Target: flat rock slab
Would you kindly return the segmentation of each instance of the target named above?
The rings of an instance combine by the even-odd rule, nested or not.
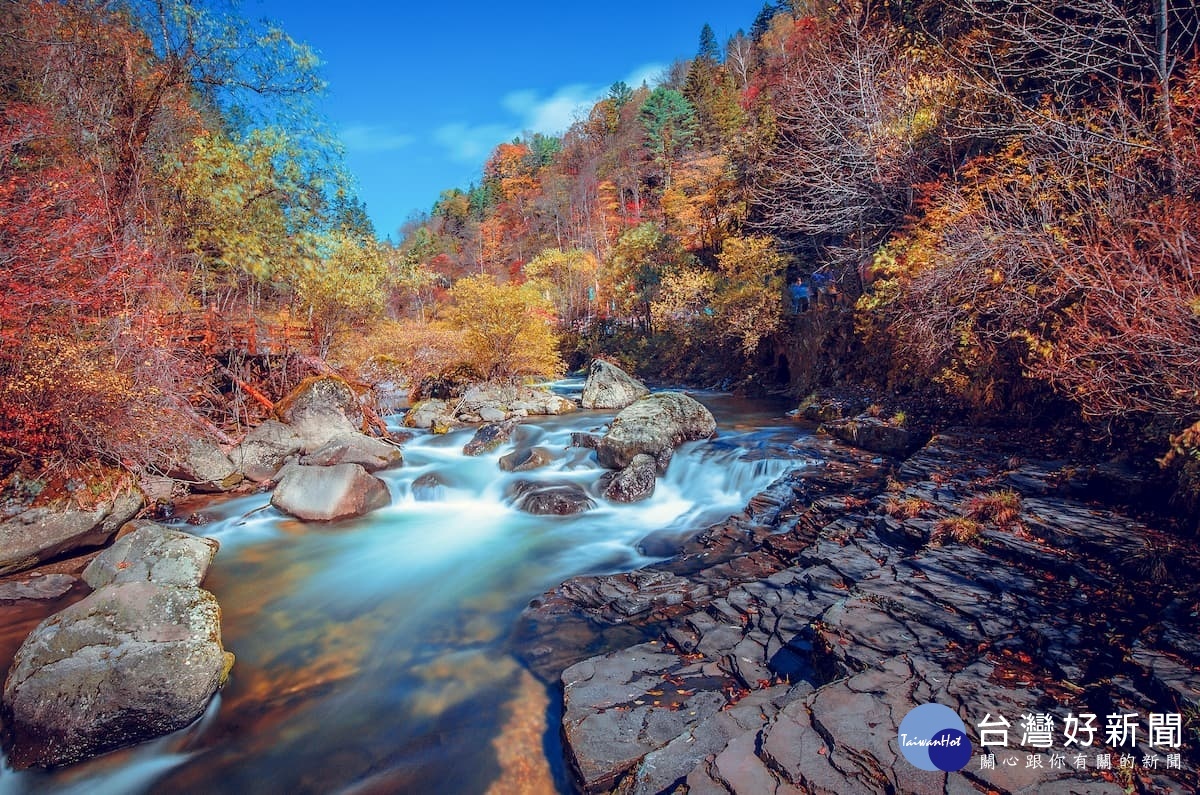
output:
[[[40,623],[17,652],[4,688],[3,707],[10,761],[16,768],[60,766],[183,728],[201,716],[233,661],[222,647],[219,627],[220,610],[213,595],[200,589],[135,582],[107,586]]]
[[[74,577],[67,574],[56,573],[34,576],[24,580],[4,582],[0,584],[0,601],[44,600],[56,598],[65,594],[79,581]]]
[[[121,537],[94,559],[83,572],[83,578],[88,585],[97,589],[114,583],[149,582],[165,585],[195,587],[200,585],[219,547],[215,539],[199,537],[150,522],[138,522],[137,529]]]
[[[0,524],[0,575],[21,571],[62,554],[76,549],[99,546],[104,543],[124,524],[135,516],[145,503],[140,493],[121,496],[98,507],[95,511],[57,510],[50,508],[35,508],[24,512]]]
[[[1014,459],[1001,438],[970,432],[943,433],[897,467],[889,490],[871,460],[834,442],[798,441],[798,451],[823,463],[785,476],[753,500],[744,513],[699,533],[676,558],[632,573],[574,578],[531,603],[514,637],[530,669],[550,679],[560,672],[565,691],[564,734],[580,785],[585,791],[660,792],[684,783],[692,793],[971,793],[1121,792],[1120,784],[1096,768],[1092,748],[1086,770],[1051,765],[1046,753],[1042,767],[1003,764],[981,769],[978,723],[989,712],[1012,721],[1010,749],[1019,750],[1021,716],[1035,710],[1053,713],[1060,728],[1066,712],[1126,713],[1147,714],[1200,711],[1200,581],[1194,568],[1163,562],[1194,559],[1195,545],[1128,516],[1042,486],[1070,465]],[[898,723],[916,704],[943,703],[960,715],[976,751],[966,769],[952,774],[922,771],[900,757]],[[1015,499],[1017,517],[1003,526],[985,518],[965,542],[937,532],[939,524],[1021,482],[1031,490]],[[1146,791],[1197,792],[1199,753],[1184,738],[1182,771],[1137,770]],[[685,674],[687,699],[720,705],[714,714],[659,717],[657,709],[672,710],[652,681]],[[740,709],[737,725],[720,718]]]

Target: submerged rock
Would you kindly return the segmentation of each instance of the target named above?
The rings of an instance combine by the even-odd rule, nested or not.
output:
[[[382,440],[356,432],[336,436],[327,441],[319,448],[300,460],[301,465],[318,466],[331,466],[339,464],[358,464],[369,472],[399,465],[403,462],[403,455],[398,447]]]
[[[613,469],[625,469],[639,453],[649,455],[655,459],[660,471],[664,470],[675,448],[686,441],[708,438],[715,432],[716,426],[713,416],[704,406],[687,395],[671,392],[655,394],[637,401],[620,412],[597,445],[597,454],[600,465]]]
[[[444,481],[437,473],[429,472],[419,476],[412,481],[411,488],[414,500],[425,502],[433,502],[443,500],[447,489]]]
[[[581,397],[581,404],[584,408],[595,409],[622,409],[639,399],[650,394],[650,390],[642,383],[615,365],[602,359],[595,359],[591,363]]]
[[[222,648],[219,622],[220,610],[213,595],[197,588],[162,585],[150,582],[127,582],[105,587],[40,623],[17,652],[4,688],[3,705],[10,761],[16,768],[59,766],[180,729],[199,718],[226,675],[233,658]]]
[[[299,453],[304,442],[292,428],[276,420],[268,419],[247,433],[242,442],[231,451],[230,459],[235,467],[247,478],[256,482],[263,482],[273,479],[289,457]]]
[[[519,481],[512,486],[512,493],[516,500],[515,504],[520,510],[537,515],[570,515],[580,513],[595,507],[595,502],[580,485],[573,483],[539,483],[528,481]]]
[[[644,453],[635,456],[628,466],[616,474],[606,476],[603,486],[602,495],[607,499],[619,502],[630,503],[649,498],[655,490],[657,471],[657,465],[654,458]]]
[[[120,496],[100,505],[95,511],[62,510],[46,507],[30,509],[0,524],[0,575],[21,571],[72,550],[102,545],[123,525],[137,514],[145,504],[140,492]]]
[[[463,454],[469,456],[477,456],[494,450],[504,443],[510,440],[517,426],[515,421],[510,420],[500,423],[490,423],[480,426],[472,438],[463,448]]]
[[[271,498],[271,504],[280,510],[306,521],[332,521],[359,516],[390,504],[391,496],[386,484],[357,464],[340,464],[330,467],[290,465],[284,468]]]
[[[544,447],[530,447],[516,450],[501,457],[498,463],[501,470],[513,472],[520,472],[533,470],[543,467],[553,460],[553,454]]]

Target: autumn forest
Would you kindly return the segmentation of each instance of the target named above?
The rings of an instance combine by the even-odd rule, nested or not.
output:
[[[394,241],[381,242],[355,194],[335,137],[311,107],[322,86],[314,53],[282,30],[187,0],[15,0],[0,6],[0,467],[5,479],[45,472],[105,483],[164,470],[192,436],[209,435],[230,444],[308,375],[337,372],[362,390],[407,389],[413,398],[450,394],[472,382],[554,377],[603,353],[650,380],[796,395],[833,382],[863,383],[971,417],[1013,417],[1083,429],[1094,441],[1128,444],[1169,468],[1185,509],[1200,487],[1200,10],[1186,0],[970,0],[953,4],[907,0],[771,3],[726,42],[704,27],[694,57],[677,62],[657,85],[616,84],[559,138],[534,133],[497,145],[475,184],[449,188]]]

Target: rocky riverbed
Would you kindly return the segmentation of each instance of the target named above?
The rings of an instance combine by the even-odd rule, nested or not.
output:
[[[699,534],[674,559],[630,573],[573,578],[530,604],[516,631],[517,644],[529,668],[563,692],[562,735],[576,782],[584,791],[731,793],[1195,792],[1200,754],[1200,582],[1195,545],[1096,497],[1122,498],[1112,480],[1066,461],[1030,459],[996,433],[957,430],[938,434],[907,460],[880,458],[820,435],[798,440],[796,455],[825,463],[786,475],[730,520]],[[948,705],[963,719],[975,753],[961,772],[922,771],[900,757],[897,728],[909,710],[928,701]],[[1182,716],[1177,742],[1149,746],[1148,719],[1153,714]],[[1054,735],[1050,748],[1024,743],[1022,716],[1051,715]],[[1096,715],[1093,745],[1066,744],[1063,731],[1067,715]],[[1118,745],[1105,731],[1109,715],[1130,716],[1138,728],[1135,745]],[[980,747],[980,722],[1009,720],[1007,746]]]

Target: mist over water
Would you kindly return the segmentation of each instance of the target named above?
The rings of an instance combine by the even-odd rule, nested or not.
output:
[[[574,575],[629,570],[653,562],[640,545],[649,536],[661,550],[742,509],[751,497],[800,461],[787,452],[799,432],[777,403],[751,403],[716,394],[699,394],[719,421],[717,438],[680,447],[651,499],[630,505],[607,503],[593,488],[601,473],[592,450],[568,447],[573,431],[601,433],[614,413],[594,411],[532,420],[520,426],[514,441],[475,459],[461,453],[474,428],[438,436],[420,433],[404,445],[404,467],[380,473],[394,496],[391,506],[362,518],[332,525],[304,524],[276,512],[263,494],[216,502],[204,512],[214,520],[201,530],[222,544],[205,584],[222,605],[224,645],[238,657],[229,682],[204,719],[183,732],[59,772],[0,773],[0,794],[47,792],[127,793],[144,792],[485,792],[496,780],[527,775],[526,792],[551,787],[543,745],[503,729],[519,718],[517,707],[530,702],[528,677],[508,651],[508,635],[528,600]],[[590,490],[598,507],[574,516],[532,516],[514,507],[511,489],[519,480],[579,484]],[[547,448],[556,457],[547,467],[523,473],[501,472],[497,460],[518,445]],[[514,756],[532,762],[514,773],[503,742],[531,744]]]

